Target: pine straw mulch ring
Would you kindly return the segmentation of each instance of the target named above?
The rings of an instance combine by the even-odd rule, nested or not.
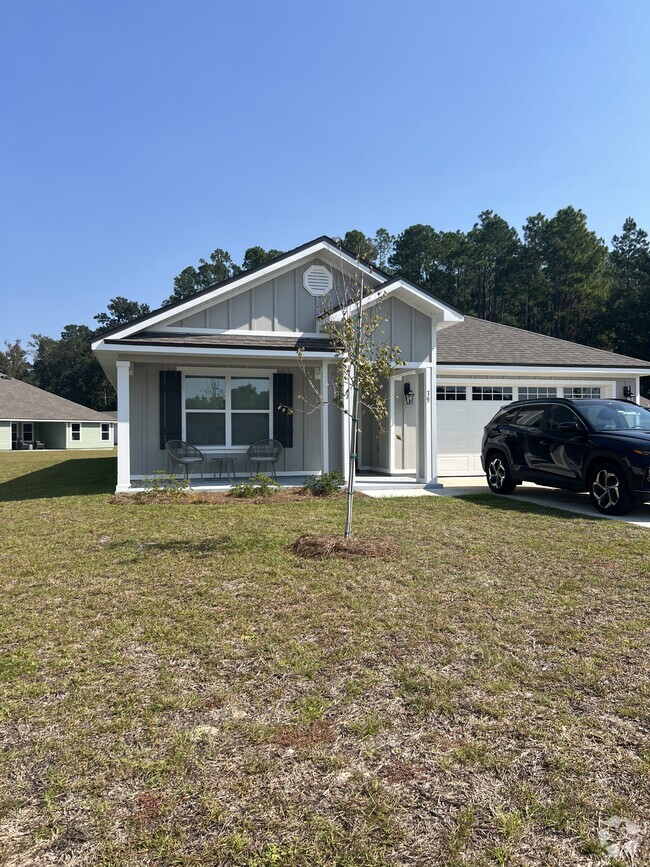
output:
[[[315,559],[321,559],[334,556],[346,558],[369,557],[382,559],[397,556],[401,550],[399,545],[384,538],[351,537],[345,538],[339,535],[315,534],[304,534],[288,546],[288,550],[295,554],[304,558]]]

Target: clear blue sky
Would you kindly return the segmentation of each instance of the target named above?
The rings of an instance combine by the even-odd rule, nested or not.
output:
[[[396,233],[419,221],[441,229],[469,229],[482,209],[492,208],[519,229],[528,215],[541,211],[549,216],[568,203],[585,210],[591,227],[608,242],[629,214],[650,231],[650,4],[645,0],[393,0],[208,2],[204,0],[3,0],[0,39],[0,341],[42,333],[57,337],[65,323],[87,323],[117,294],[156,306],[171,292],[173,276],[220,246],[239,261],[248,245],[288,249],[321,234],[341,234],[354,227],[371,234],[381,225]]]

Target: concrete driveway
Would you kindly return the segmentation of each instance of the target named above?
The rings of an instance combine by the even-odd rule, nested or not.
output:
[[[650,529],[650,503],[634,508],[627,516],[604,516],[597,512],[591,505],[588,494],[540,487],[531,483],[522,483],[513,494],[505,498],[576,513],[592,518],[602,518],[606,520],[615,520]],[[431,493],[441,496],[453,496],[457,497],[488,493],[492,496],[498,496],[491,493],[483,476],[473,477],[442,478],[443,489]]]

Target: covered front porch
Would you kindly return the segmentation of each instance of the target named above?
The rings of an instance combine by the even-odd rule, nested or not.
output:
[[[258,439],[283,439],[283,454],[274,468],[281,483],[293,486],[301,484],[307,476],[338,470],[347,478],[351,420],[332,400],[336,392],[336,362],[332,357],[289,363],[286,358],[209,361],[149,358],[117,359],[118,399],[118,492],[141,490],[156,473],[171,473],[173,468],[164,443],[174,438],[194,444],[206,459],[193,475],[191,484],[217,489],[227,486],[233,474],[239,482],[250,477],[247,446]],[[363,410],[356,450],[359,476],[356,489],[378,490],[377,479],[382,479],[380,487],[415,489],[436,484],[435,413],[435,372],[432,363],[402,366],[385,386],[389,414],[381,428],[367,410]]]

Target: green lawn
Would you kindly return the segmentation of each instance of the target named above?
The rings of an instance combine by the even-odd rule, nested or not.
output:
[[[391,560],[301,560],[286,550],[300,533],[341,530],[344,503],[330,500],[216,505],[115,505],[109,502],[115,475],[114,459],[101,454],[19,452],[0,454],[0,863],[8,865],[370,865],[585,865],[628,863],[605,856],[597,834],[613,816],[635,823],[610,829],[611,842],[638,844],[635,864],[650,864],[650,534],[630,525],[544,510],[495,497],[358,500],[355,532],[397,541],[402,553]]]

